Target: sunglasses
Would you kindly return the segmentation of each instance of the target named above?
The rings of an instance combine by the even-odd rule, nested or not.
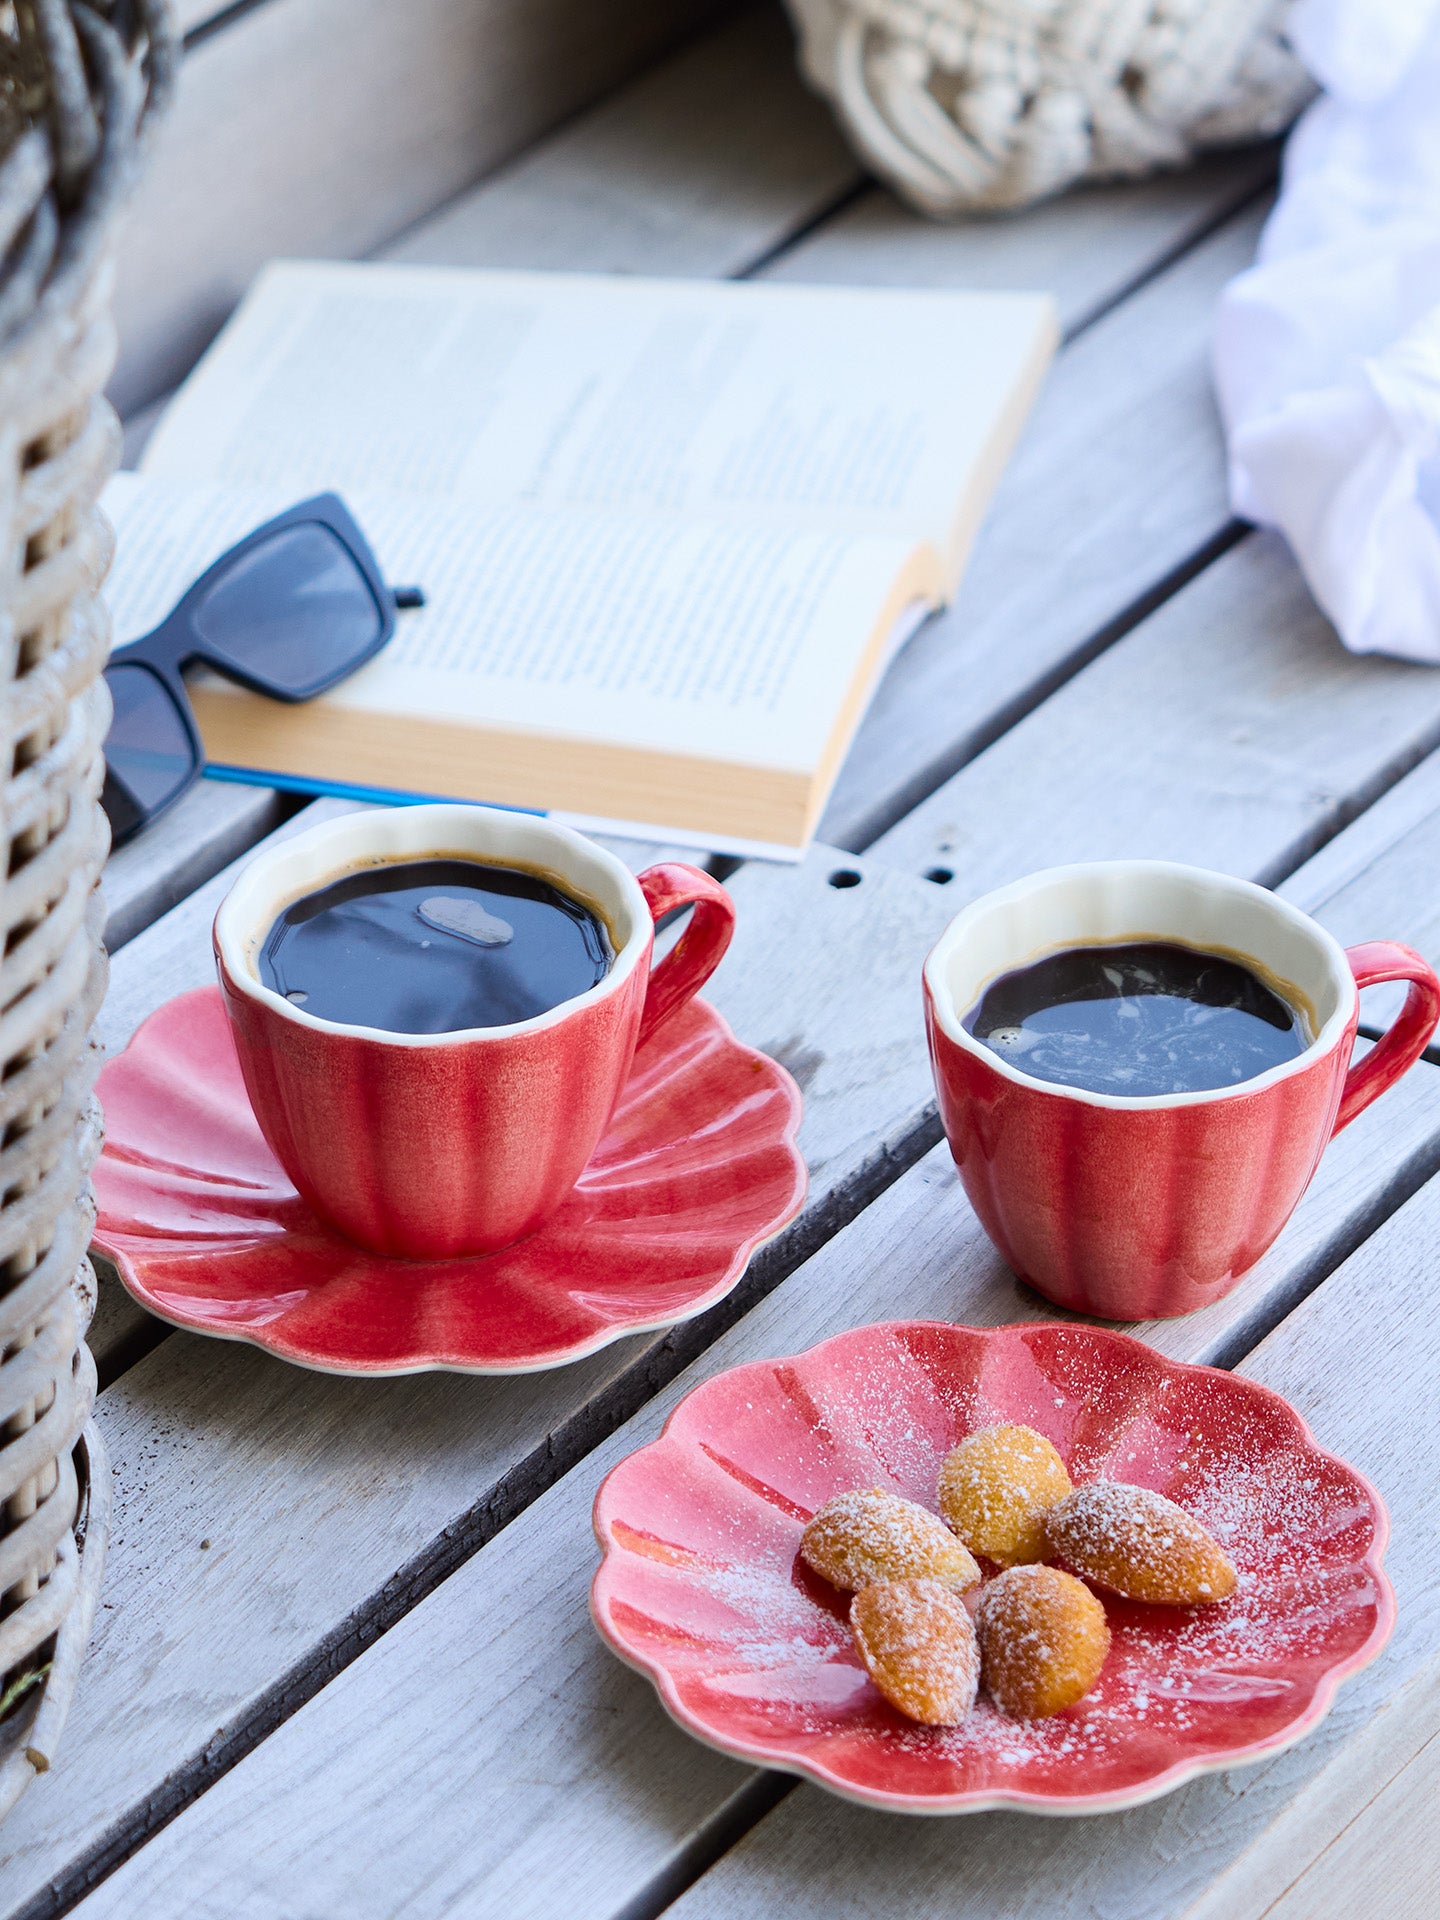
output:
[[[114,706],[105,746],[106,776],[101,800],[118,846],[171,807],[204,772],[204,748],[182,677],[186,668],[202,665],[257,693],[290,703],[306,701],[328,690],[375,656],[394,635],[397,610],[425,604],[419,588],[389,588],[362,531],[337,495],[328,492],[302,502],[253,531],[214,562],[153,632],[113,651],[104,673]]]

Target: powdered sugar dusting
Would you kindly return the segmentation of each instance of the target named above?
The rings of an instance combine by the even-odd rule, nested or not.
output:
[[[851,1607],[851,1624],[860,1656],[880,1692],[910,1718],[933,1726],[961,1723],[975,1700],[980,1668],[979,1650],[968,1612],[955,1594],[931,1579],[876,1583],[858,1592]]]
[[[908,1497],[932,1506],[940,1465],[950,1448],[976,1428],[1005,1421],[1032,1425],[1054,1443],[1074,1478],[1107,1477],[1155,1487],[1199,1520],[1232,1559],[1239,1581],[1231,1599],[1199,1608],[1155,1606],[1104,1596],[1112,1647],[1094,1691],[1050,1720],[1010,1720],[982,1694],[960,1726],[925,1727],[906,1720],[868,1682],[846,1624],[847,1599],[808,1570],[798,1555],[803,1522],[747,1497],[737,1481],[705,1485],[703,1553],[671,1565],[612,1548],[607,1567],[612,1617],[626,1645],[668,1670],[687,1716],[725,1740],[777,1758],[811,1756],[862,1790],[945,1796],[972,1791],[1089,1794],[1125,1791],[1184,1760],[1223,1755],[1278,1738],[1305,1713],[1325,1675],[1371,1641],[1383,1604],[1378,1580],[1366,1563],[1376,1519],[1363,1482],[1312,1447],[1291,1414],[1242,1380],[1187,1370],[1083,1327],[1003,1330],[987,1337],[968,1329],[928,1328],[904,1345],[890,1329],[863,1330],[786,1364],[824,1423],[806,1433],[776,1420],[776,1398],[723,1409],[723,1449],[809,1514],[835,1494],[888,1478]],[[647,1449],[627,1462],[612,1502],[637,1530],[674,1535],[674,1516],[686,1513],[686,1452],[669,1456],[662,1486],[646,1492]]]
[[[963,1544],[935,1516],[917,1504],[880,1488],[850,1490],[829,1500],[805,1527],[799,1548],[803,1558],[814,1571],[839,1588],[856,1589],[875,1581],[929,1578],[963,1591],[978,1582],[980,1570]]]
[[[1216,1603],[1228,1597],[1236,1583],[1233,1568],[1201,1523],[1192,1514],[1153,1489],[1109,1480],[1096,1480],[1077,1489],[1049,1511],[1043,1530],[1052,1556],[1063,1557],[1079,1573],[1113,1591],[1137,1599],[1174,1604]]]
[[[1056,1450],[1045,1438],[1027,1425],[997,1424],[973,1432],[946,1456],[939,1473],[938,1498],[945,1520],[971,1548],[1005,1565],[1044,1557],[1043,1515],[1052,1505],[1070,1491],[1070,1481]]]
[[[1096,1683],[1109,1649],[1109,1632],[1104,1606],[1081,1581],[1050,1565],[1026,1564],[1008,1570],[987,1584],[976,1613],[987,1690],[998,1706],[1017,1718],[1044,1717],[1076,1704]]]

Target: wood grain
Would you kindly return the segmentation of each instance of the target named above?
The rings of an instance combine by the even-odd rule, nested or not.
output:
[[[603,1650],[586,1617],[585,1594],[595,1557],[586,1522],[593,1491],[610,1464],[653,1435],[682,1389],[744,1359],[793,1351],[841,1327],[893,1315],[939,1315],[985,1325],[1052,1313],[1005,1276],[937,1152],[726,1336],[692,1369],[525,1513],[151,1843],[79,1911],[89,1920],[141,1910],[155,1919],[220,1904],[239,1920],[283,1910],[369,1916],[615,1914],[655,1911],[650,1892],[697,1850],[748,1777],[671,1726],[647,1685]],[[914,1823],[868,1814],[801,1787],[676,1908],[676,1912],[953,1915],[961,1891],[966,1915],[1170,1914],[1178,1890],[1199,1887],[1296,1794],[1347,1731],[1362,1725],[1409,1659],[1426,1656],[1440,1598],[1422,1591],[1440,1495],[1424,1453],[1390,1444],[1396,1406],[1417,1423],[1440,1414],[1440,1327],[1417,1328],[1394,1275],[1411,1272],[1440,1220],[1440,1189],[1429,1188],[1302,1306],[1244,1370],[1289,1394],[1312,1418],[1319,1437],[1376,1473],[1397,1515],[1395,1570],[1401,1589],[1400,1661],[1347,1688],[1329,1734],[1262,1770],[1201,1783],[1154,1807],[1112,1820],[1028,1822],[1015,1815]],[[1338,1191],[1354,1174],[1344,1149],[1362,1126],[1402,1127],[1423,1109],[1433,1156],[1440,1077],[1423,1068],[1388,1111],[1379,1105],[1340,1141],[1258,1285],[1287,1289],[1333,1229]],[[1211,1358],[1225,1330],[1181,1320],[1148,1331],[1179,1358]],[[88,1742],[70,1764],[91,1764]]]
[[[269,0],[202,41],[186,59],[177,99],[132,210],[116,285],[116,314],[124,349],[112,390],[122,413],[143,404],[184,373],[264,259],[280,254],[352,255],[373,249],[662,51],[668,41],[717,12],[714,0],[633,0],[621,9],[601,9],[571,0],[380,0]]]
[[[1431,1669],[1440,1601],[1432,1571],[1440,1492],[1425,1449],[1395,1444],[1396,1432],[1432,1433],[1440,1416],[1440,1333],[1431,1314],[1415,1315],[1409,1283],[1427,1271],[1440,1216],[1440,1188],[1431,1183],[1249,1358],[1240,1371],[1282,1392],[1303,1413],[1322,1442],[1374,1478],[1390,1508],[1394,1530],[1386,1564],[1397,1590],[1400,1617],[1390,1646],[1374,1666],[1345,1684],[1326,1723],[1300,1746],[1264,1765],[1204,1779],[1159,1802],[1120,1816],[1078,1821],[1030,1821],[1013,1814],[908,1824],[840,1805],[803,1786],[670,1910],[683,1920],[711,1920],[765,1911],[783,1897],[785,1912],[844,1920],[883,1911],[924,1920],[953,1913],[956,1889],[963,1889],[966,1920],[1045,1914],[1048,1920],[1074,1920],[1102,1913],[1147,1920],[1183,1914],[1209,1883],[1282,1821],[1329,1764],[1414,1677]],[[1350,1912],[1367,1911],[1366,1882],[1342,1882]],[[1372,1888],[1389,1914],[1391,1882]],[[1338,1820],[1360,1811],[1354,1803],[1333,1809]]]
[[[1145,856],[1173,858],[1270,882],[1281,880],[1440,741],[1440,679],[1427,668],[1346,653],[1310,598],[1288,552],[1272,536],[1251,535],[1070,681],[873,845],[872,856],[915,872],[951,868],[956,905],[1029,871],[1080,859]]]
[[[202,780],[164,817],[110,856],[102,878],[107,909],[106,944],[112,955],[136,935],[278,824],[286,807],[285,797],[268,788]]]
[[[673,1341],[635,1342],[545,1382],[533,1403],[521,1383],[396,1382],[394,1419],[434,1436],[448,1421],[456,1462],[439,1468],[435,1501],[414,1495],[414,1456],[403,1448],[393,1471],[384,1431],[356,1436],[350,1386],[295,1374],[240,1350],[174,1336],[103,1397],[107,1436],[131,1465],[137,1506],[113,1560],[105,1639],[91,1663],[93,1721],[75,1723],[68,1766],[45,1800],[54,1813],[27,1836],[10,1823],[16,1862],[0,1873],[0,1908],[72,1861],[147,1795],[188,1792],[213,1727],[261,1724],[343,1646],[353,1616],[404,1604],[384,1597],[424,1574],[447,1534],[468,1543],[535,1492],[665,1373]],[[807,1088],[804,1145],[814,1181],[799,1245],[823,1238],[926,1137],[930,1091],[918,1023],[918,960],[950,912],[944,889],[820,848],[799,871],[752,865],[734,877],[740,929],[713,992],[741,1035],[785,1059]],[[999,1317],[1024,1310],[965,1206],[939,1154],[781,1288],[806,1302],[820,1329],[889,1311],[966,1310],[966,1300],[997,1299]],[[1217,1352],[1235,1332],[1267,1325],[1433,1167],[1440,1152],[1440,1078],[1415,1076],[1339,1141],[1282,1251],[1230,1303],[1185,1326]],[[222,874],[119,954],[103,1026],[112,1047],[169,994],[210,979],[207,925],[232,876]],[[252,1618],[256,1565],[244,1515],[256,1501],[306,1513],[303,1544],[288,1537],[283,1569],[265,1577],[270,1624],[262,1634]],[[166,1560],[200,1501],[209,1526],[236,1542],[223,1560]],[[175,1630],[161,1670],[153,1665],[152,1569],[163,1564]],[[297,1463],[288,1424],[274,1425],[282,1382],[314,1469]],[[222,1658],[208,1630],[187,1655],[185,1617],[198,1606],[221,1637]],[[123,1702],[138,1731],[117,1745],[103,1731]],[[320,801],[284,834],[344,806]],[[211,1402],[219,1395],[229,1411],[217,1438]],[[396,1568],[415,1563],[422,1571],[391,1581]]]
[[[1251,259],[1261,216],[1257,209],[1239,216],[1091,328],[1060,354],[984,523],[954,605],[925,625],[895,661],[862,725],[822,820],[821,835],[836,845],[862,847],[942,783],[1084,661],[1170,573],[1183,568],[1225,527],[1228,516],[1223,450],[1211,391],[1209,339],[1214,302],[1224,282]]]
[[[1354,1914],[1366,1889],[1382,1890],[1386,1920],[1420,1920],[1434,1913],[1440,1888],[1440,1850],[1432,1814],[1440,1787],[1440,1662],[1431,1661],[1402,1685],[1272,1824],[1184,1913],[1183,1920],[1338,1920]]]
[[[387,260],[425,264],[714,277],[740,274],[860,180],[860,171],[823,104],[803,86],[795,70],[791,35],[777,6],[749,10],[625,86],[381,251]]]
[[[1440,897],[1434,883],[1440,863],[1440,756],[1431,755],[1280,888],[1283,895],[1320,918],[1345,946],[1376,939],[1397,939],[1419,951],[1433,966],[1440,967]],[[1406,991],[1402,986],[1377,987],[1362,995],[1361,1022],[1376,1026],[1388,1024],[1399,1011]]]
[[[1013,216],[979,216],[941,226],[907,209],[885,190],[875,186],[764,270],[767,278],[809,283],[1004,289],[1061,284],[1066,288],[1062,311],[1067,331],[1074,332],[1167,260],[1189,249],[1248,198],[1265,191],[1276,175],[1275,149],[1259,148],[1216,157],[1193,169],[1127,184],[1087,185]]]
[[[1063,357],[977,553],[960,608],[925,630],[892,671],[852,753],[825,827],[826,838],[859,844],[878,807],[887,823],[911,785],[927,790],[1124,607],[1192,551],[1223,518],[1223,485],[1203,362],[1210,299],[1253,246],[1253,220],[1242,220],[1139,298],[1133,323],[1110,321]],[[531,152],[380,252],[420,263],[560,267],[715,275],[745,271],[855,177],[826,113],[795,76],[788,34],[772,9],[744,14],[540,142]],[[961,283],[973,252],[977,284],[1050,284],[1070,320],[1119,293],[1254,188],[1253,156],[1197,175],[1079,197],[1060,222],[1053,207],[962,230],[925,227],[911,234],[910,259],[928,243],[936,283]],[[181,893],[166,871],[195,886],[274,823],[275,806],[253,790],[208,787],[119,856],[109,875],[116,946]],[[126,450],[136,460],[156,410],[144,409]],[[1144,385],[1145,404],[1133,405],[1115,369]],[[895,222],[915,224],[889,201]],[[1108,503],[1096,527],[1097,497]]]

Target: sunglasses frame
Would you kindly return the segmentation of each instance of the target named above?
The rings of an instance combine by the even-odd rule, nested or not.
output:
[[[169,696],[182,721],[192,755],[191,771],[157,807],[141,808],[125,783],[107,769],[106,789],[113,779],[137,817],[121,830],[112,830],[112,844],[120,845],[168,811],[202,777],[206,763],[204,745],[182,674],[188,666],[202,665],[249,690],[289,704],[300,704],[330,689],[373,658],[394,636],[398,603],[393,589],[387,584],[362,530],[338,495],[328,491],[300,502],[253,530],[219,556],[186,591],[166,618],[147,634],[112,651],[105,668],[138,667],[150,673]],[[378,636],[344,665],[296,689],[279,689],[262,675],[247,673],[228,657],[218,657],[194,628],[193,609],[238,560],[280,532],[299,525],[322,526],[344,546],[371,594],[380,620]]]

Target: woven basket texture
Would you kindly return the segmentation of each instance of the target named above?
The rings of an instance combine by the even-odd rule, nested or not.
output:
[[[800,33],[802,67],[813,85],[828,97],[858,154],[918,209],[935,216],[1019,206],[1057,192],[1082,179],[1129,177],[1184,164],[1207,148],[1252,141],[1283,130],[1313,93],[1313,83],[1284,40],[1291,0],[785,0]]]
[[[101,391],[115,358],[108,295],[117,222],[151,123],[169,91],[177,50],[167,0],[17,0],[0,8],[0,783],[0,1397],[0,1689],[38,1677],[0,1720],[0,1813],[48,1763],[89,1629],[104,1549],[108,1470],[89,1419],[96,1373],[84,1339],[96,1293],[86,1251],[94,1216],[88,1176],[101,1139],[90,1031],[107,979],[99,882],[109,835],[98,801],[110,702],[101,675],[110,636],[99,594],[112,540],[96,502],[118,456],[119,426]]]

